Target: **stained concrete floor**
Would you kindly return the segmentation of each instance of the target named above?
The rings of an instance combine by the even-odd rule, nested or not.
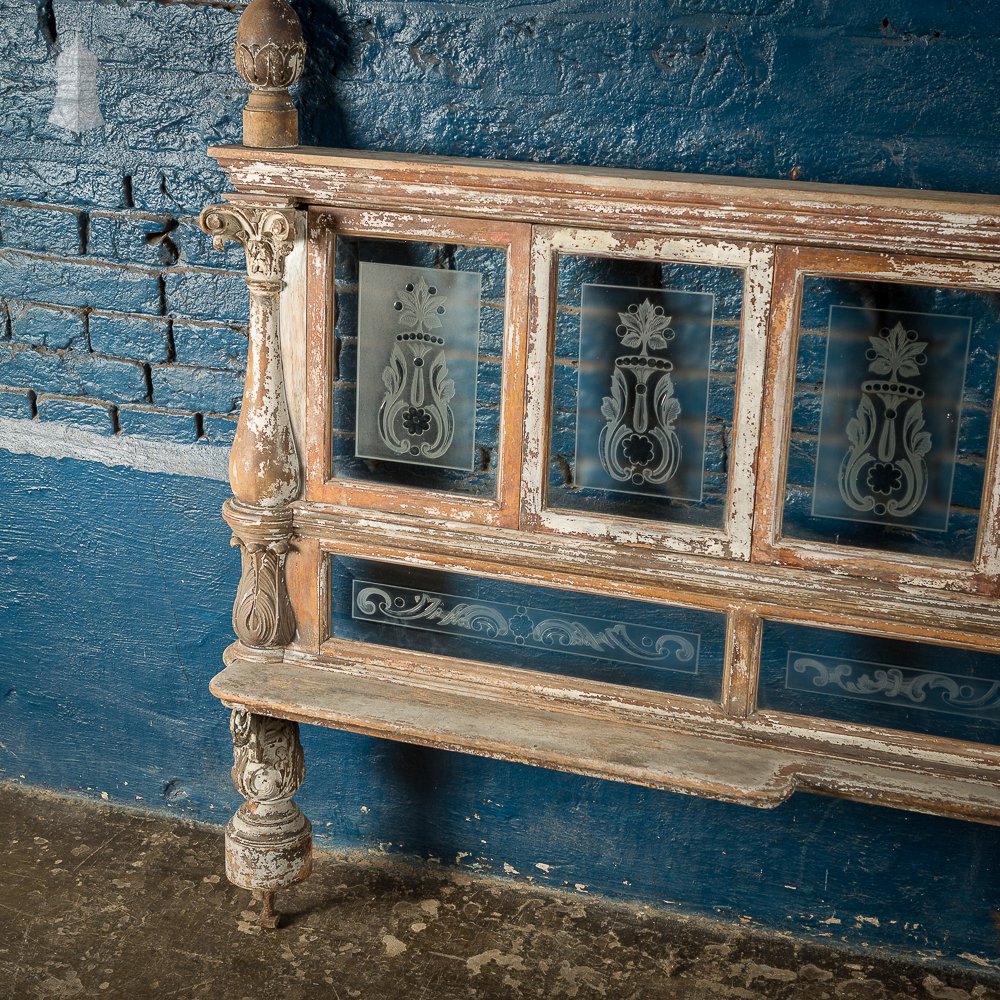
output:
[[[277,931],[260,931],[247,894],[232,888],[221,874],[221,831],[0,785],[0,996],[6,1000],[65,998],[209,998],[213,1000],[327,998],[334,1000],[520,1000],[524,998],[609,998],[613,1000],[902,1000],[1000,1000],[998,980],[955,974],[803,944],[776,936],[540,890],[378,857],[320,854],[312,880],[279,896],[279,907],[287,911],[287,925]]]

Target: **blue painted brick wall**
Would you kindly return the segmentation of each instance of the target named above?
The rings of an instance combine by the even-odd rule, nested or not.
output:
[[[1000,193],[1000,20],[989,4],[851,0],[696,0],[681,6],[650,0],[604,5],[582,0],[545,4],[295,0],[310,48],[301,103],[304,142],[364,148]],[[241,3],[152,0],[51,0],[0,0],[3,113],[0,117],[0,415],[73,424],[101,433],[226,445],[232,438],[245,352],[246,297],[239,249],[214,250],[193,219],[226,188],[225,178],[203,152],[208,144],[238,140],[242,99],[230,55]],[[989,913],[1000,909],[996,833],[990,829],[800,795],[771,814],[311,731],[306,737],[312,771],[302,801],[339,844],[379,845],[453,857],[460,848],[478,869],[532,871],[536,859],[555,863],[553,884],[590,883],[590,889],[869,944],[886,943],[953,957],[967,951],[997,959]],[[189,811],[205,819],[223,798],[227,732],[204,689],[228,635],[234,564],[222,523],[205,515],[226,493],[214,484],[172,486],[133,472],[26,459],[5,461],[11,483],[46,482],[48,491],[0,491],[6,523],[19,519],[17,557],[0,565],[20,581],[0,590],[0,606],[25,691],[43,677],[46,697],[18,696],[0,704],[16,734],[18,759],[3,757],[5,772],[59,788],[94,789],[106,777],[113,796],[132,797],[113,777],[134,770],[148,800],[175,809],[180,799],[158,794],[182,776]],[[75,138],[50,124],[57,46],[77,28],[98,57],[104,128]],[[86,533],[82,582],[68,593],[87,654],[62,677],[45,654],[66,614],[50,595],[81,572],[47,541],[53,524],[61,534]],[[124,664],[148,671],[109,707],[104,677],[108,644]],[[93,546],[90,524],[66,513],[82,497],[109,544]],[[124,719],[135,725],[126,748],[107,737]],[[82,753],[65,754],[61,741],[92,731]],[[73,727],[47,705],[73,705]],[[365,777],[342,795],[340,773]],[[108,554],[134,552],[124,568]],[[150,595],[136,618],[134,594]],[[161,614],[181,600],[181,617]]]

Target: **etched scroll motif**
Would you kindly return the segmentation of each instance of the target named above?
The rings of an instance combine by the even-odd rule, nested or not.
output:
[[[792,652],[788,656],[786,688],[801,691],[819,691],[836,696],[896,704],[902,707],[942,713],[992,718],[1000,712],[1000,681],[865,661]]]
[[[359,457],[472,471],[474,465],[481,277],[478,273],[362,262],[359,283],[358,367],[355,454]]]
[[[525,646],[570,654],[575,653],[613,662],[620,661],[694,674],[698,671],[699,634],[666,631],[637,623],[615,622],[593,617],[578,616],[570,617],[549,610],[490,601],[469,601],[459,597],[410,588],[354,580],[352,617],[360,619],[520,646]]]
[[[926,497],[929,481],[925,457],[932,448],[931,434],[924,429],[923,404],[924,390],[905,380],[918,377],[927,362],[927,341],[921,340],[916,331],[898,322],[891,329],[882,328],[878,335],[869,337],[871,346],[866,355],[871,373],[883,377],[863,381],[857,412],[848,423],[846,433],[851,446],[840,467],[838,486],[843,501],[854,511],[874,513],[878,517],[907,518],[918,509]]]
[[[680,413],[680,404],[674,394],[671,360],[653,353],[665,350],[675,334],[670,327],[671,317],[666,315],[661,305],[654,305],[647,296],[641,304],[631,304],[626,311],[617,313],[621,322],[615,331],[625,348],[639,349],[639,354],[627,354],[615,358],[609,396],[603,398],[601,410],[606,422],[600,434],[599,453],[602,466],[614,480],[640,486],[644,484],[660,485],[670,480],[676,473],[681,457],[681,444],[673,427]]]
[[[442,329],[447,298],[421,277],[415,283],[409,282],[400,290],[393,307],[399,314],[399,323],[405,331],[398,333],[387,364],[382,373],[385,390],[378,416],[378,429],[383,442],[396,454],[435,459],[445,454],[452,445],[455,428],[455,417],[450,403],[455,394],[455,385],[449,374],[444,338],[429,331]]]

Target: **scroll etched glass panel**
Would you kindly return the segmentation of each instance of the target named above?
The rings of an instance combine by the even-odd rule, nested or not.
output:
[[[724,526],[744,278],[742,269],[664,262],[562,255],[559,268],[547,503],[548,507],[714,527]]]
[[[465,246],[410,240],[337,236],[336,261],[332,429],[332,471],[335,478],[438,491],[485,498],[497,496],[507,252],[503,248]]]
[[[803,280],[791,433],[789,437],[782,533],[786,538],[821,541],[886,551],[971,560],[975,552],[1000,340],[1000,294],[993,292],[807,275]]]
[[[589,595],[483,577],[340,557],[331,557],[332,636],[534,670],[701,697],[719,697],[726,625],[725,615],[624,599]]]
[[[1000,740],[1000,654],[768,621],[763,633],[759,703],[762,708],[954,738],[994,743]]]
[[[357,457],[417,463],[471,471],[474,467],[476,384],[478,362],[480,275],[476,273],[361,262],[359,286],[358,379],[355,449]]]

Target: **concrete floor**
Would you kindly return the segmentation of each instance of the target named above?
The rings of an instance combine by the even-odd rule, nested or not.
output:
[[[85,997],[186,998],[421,1000],[607,997],[611,1000],[756,1000],[1000,1000],[998,980],[958,975],[793,942],[785,938],[489,880],[418,864],[408,865],[378,857],[320,855],[312,880],[277,897],[288,924],[277,931],[260,931],[248,895],[229,886],[221,872],[222,831],[0,785],[0,996],[6,1000]]]

